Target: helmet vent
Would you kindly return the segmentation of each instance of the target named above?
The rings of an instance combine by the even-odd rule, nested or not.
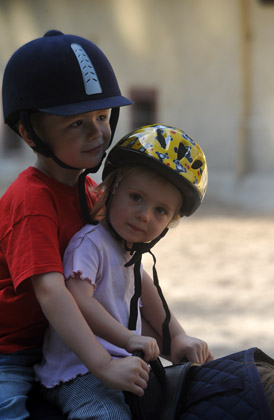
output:
[[[82,74],[85,90],[87,95],[90,95],[102,93],[102,89],[94,67],[89,57],[86,53],[84,49],[79,44],[73,43],[71,47],[79,64]]]
[[[191,167],[193,167],[191,168],[197,170],[201,168],[203,164],[201,160],[195,160],[192,165]]]

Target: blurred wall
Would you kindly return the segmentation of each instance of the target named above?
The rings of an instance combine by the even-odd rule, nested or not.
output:
[[[73,33],[90,39],[99,45],[110,60],[116,72],[122,92],[126,95],[134,88],[154,88],[158,95],[157,111],[158,122],[174,125],[182,128],[201,144],[206,153],[209,167],[209,185],[207,198],[225,202],[264,212],[274,212],[274,120],[272,116],[274,112],[274,58],[272,52],[272,42],[274,38],[274,4],[264,4],[258,0],[168,0],[80,0],[76,1],[68,0],[0,0],[0,75],[2,75],[7,61],[15,49],[32,39],[43,35],[47,30],[55,28],[67,33]],[[18,172],[33,161],[33,154],[26,146],[19,151],[7,151],[3,145],[6,134],[1,119],[0,160],[0,183],[3,189],[13,180]],[[115,139],[131,129],[131,109],[123,108]]]

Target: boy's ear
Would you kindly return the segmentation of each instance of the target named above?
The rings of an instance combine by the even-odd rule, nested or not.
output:
[[[30,147],[34,147],[35,145],[35,144],[32,139],[28,136],[28,134],[26,130],[22,124],[20,124],[18,129],[19,133],[22,138]]]

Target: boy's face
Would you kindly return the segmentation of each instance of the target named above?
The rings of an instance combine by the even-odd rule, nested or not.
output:
[[[109,215],[111,224],[117,233],[130,244],[137,242],[148,242],[158,237],[171,221],[180,208],[182,201],[182,197],[180,193],[172,184],[157,177],[150,176],[150,174],[139,171],[137,173],[133,171],[122,180],[110,203]]]
[[[111,131],[109,121],[109,109],[90,112],[73,116],[57,116],[43,113],[38,124],[34,123],[34,127],[41,139],[49,145],[53,152],[60,160],[68,165],[79,169],[96,167],[101,161],[105,151],[109,144],[111,136]]]

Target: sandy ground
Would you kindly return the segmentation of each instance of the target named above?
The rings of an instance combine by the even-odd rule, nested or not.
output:
[[[162,288],[170,306],[186,330],[188,334],[204,339],[208,343],[216,358],[233,352],[256,346],[274,358],[274,249],[273,245],[274,227],[274,215],[267,216],[252,214],[232,208],[230,209],[214,204],[203,203],[196,215],[182,219],[179,225],[168,232],[167,236],[155,246],[154,250],[157,260],[157,270]],[[149,272],[151,258],[148,254],[143,259],[145,267]]]

